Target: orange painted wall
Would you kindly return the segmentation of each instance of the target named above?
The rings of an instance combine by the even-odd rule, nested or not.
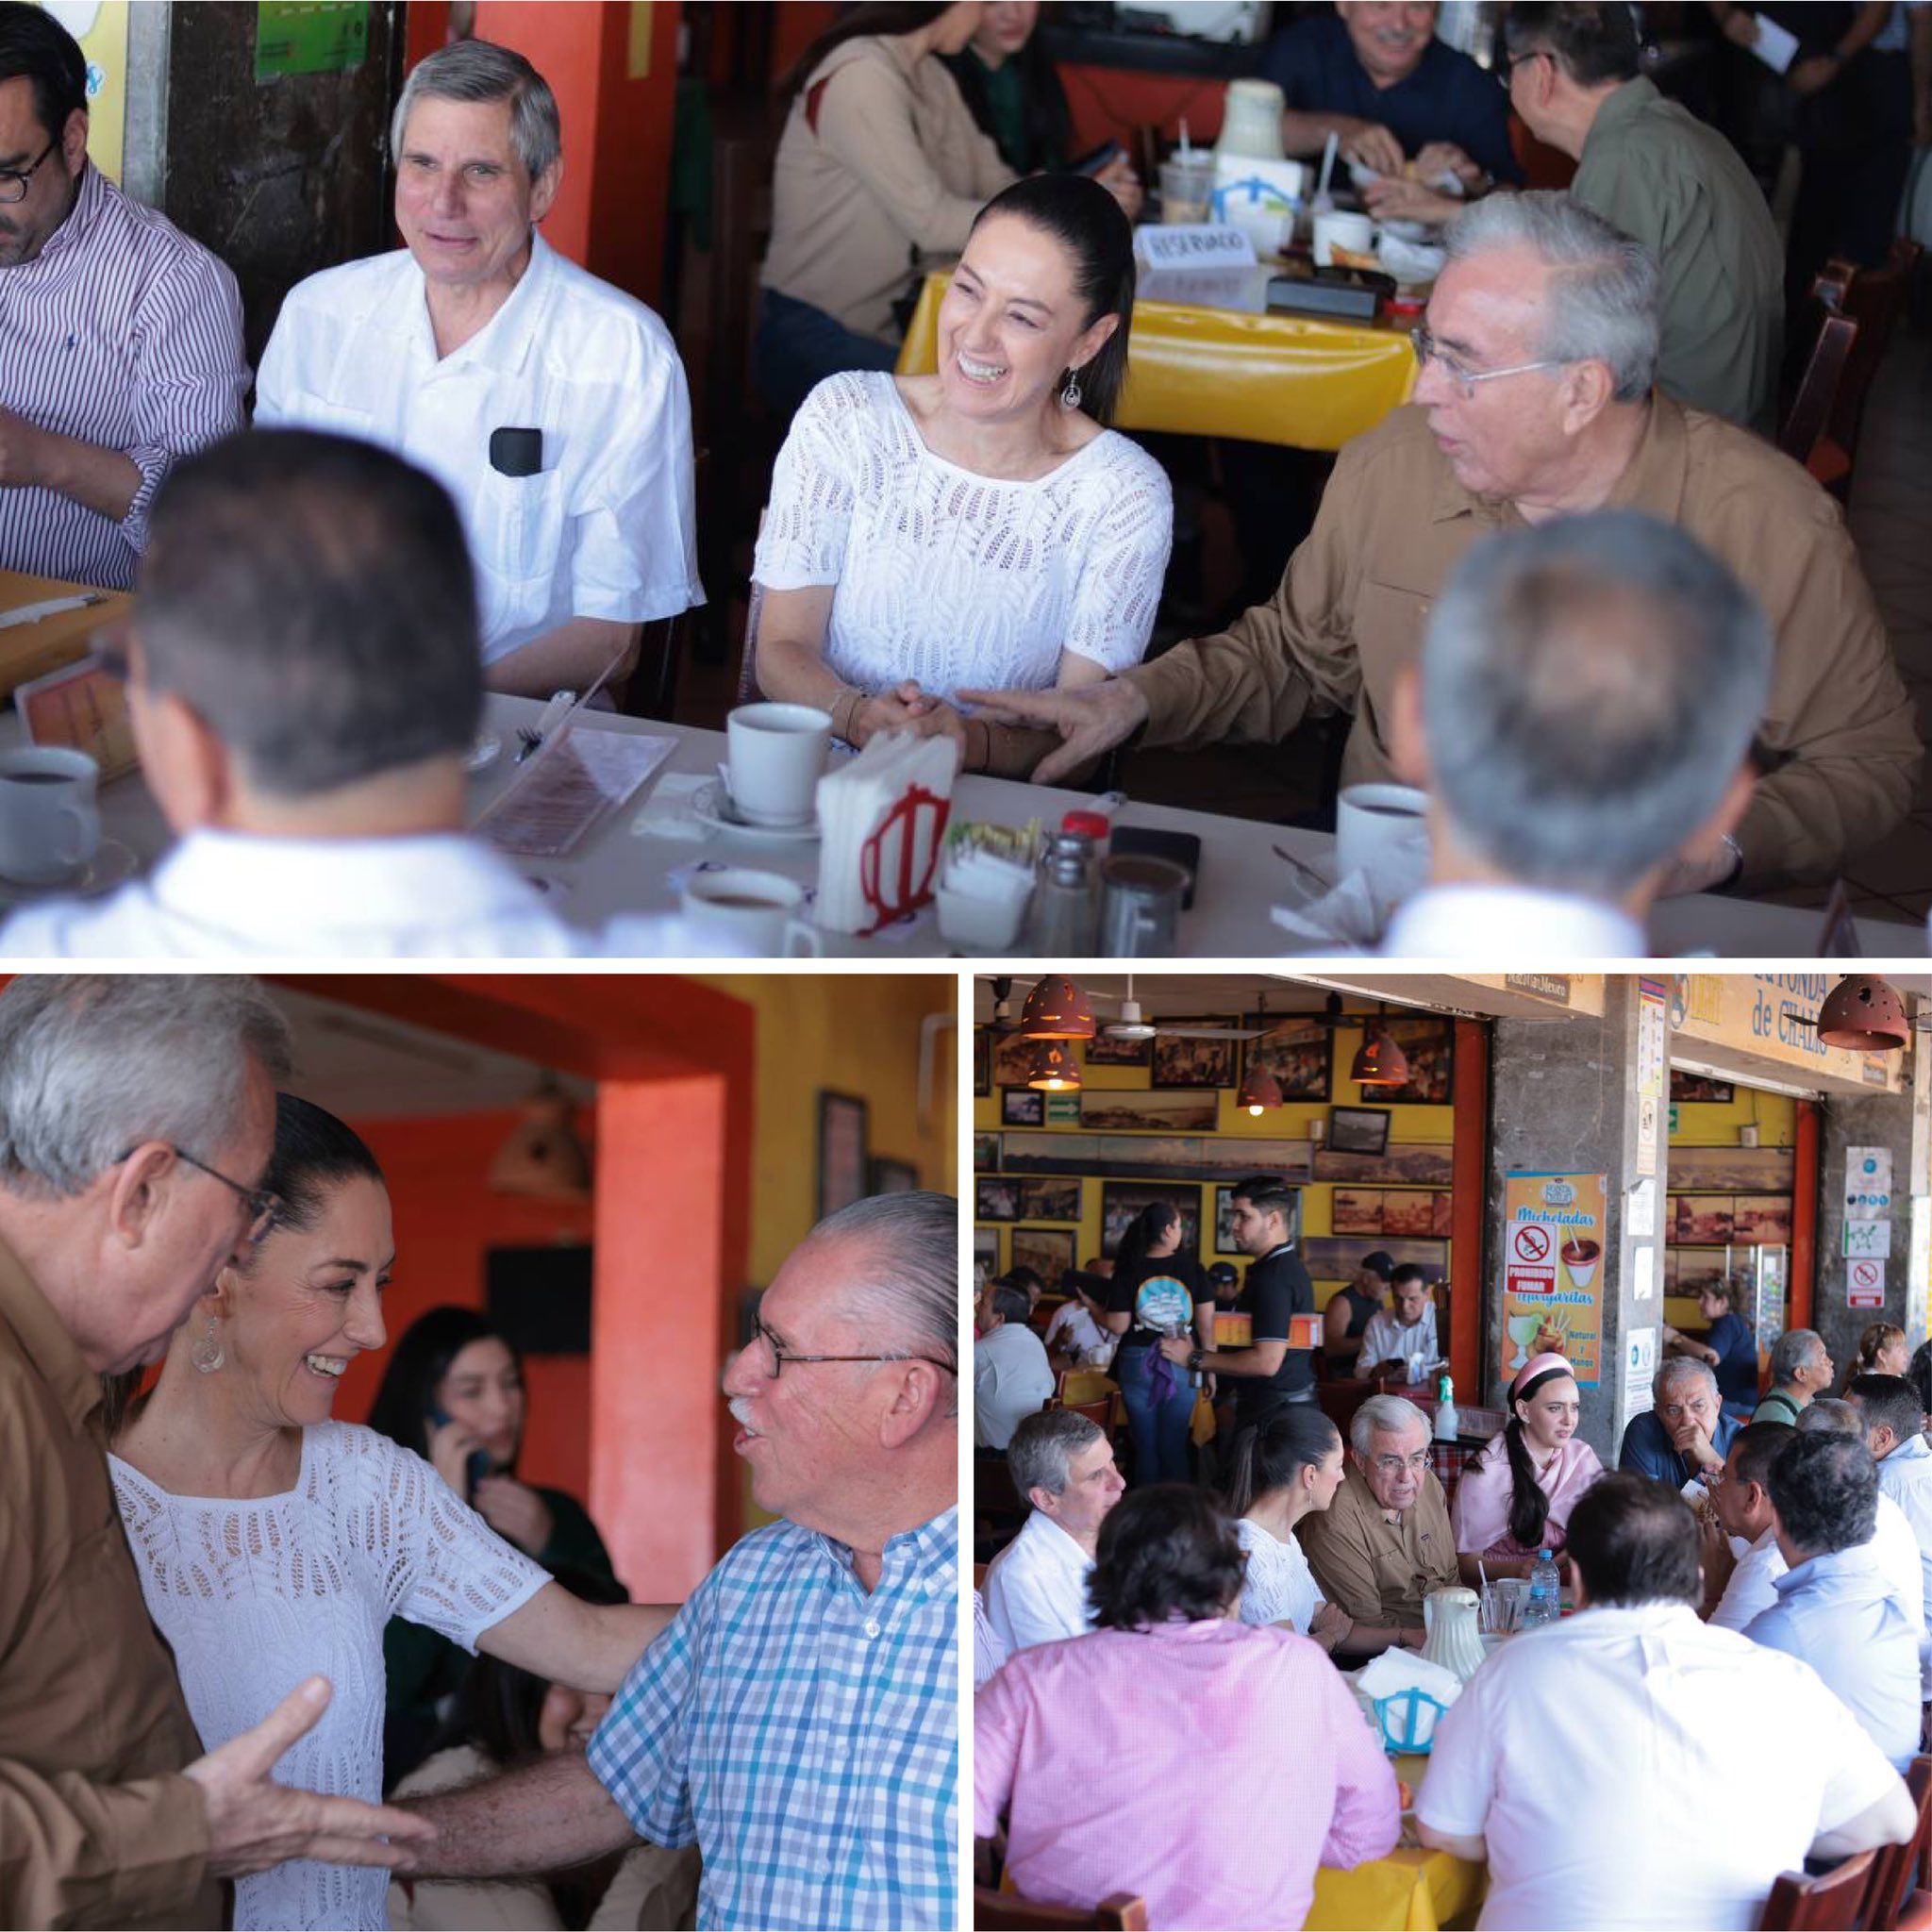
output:
[[[484,1182],[491,1158],[517,1120],[512,1112],[354,1123],[375,1152],[390,1182],[399,1258],[383,1307],[391,1345],[412,1320],[440,1304],[484,1307],[485,1257],[490,1247],[591,1240],[591,1208],[522,1200],[491,1193]],[[530,1481],[587,1497],[590,1481],[591,1365],[583,1358],[533,1358],[528,1364],[528,1419],[520,1472]],[[356,1359],[346,1374],[336,1411],[342,1418],[365,1420],[391,1351]]]

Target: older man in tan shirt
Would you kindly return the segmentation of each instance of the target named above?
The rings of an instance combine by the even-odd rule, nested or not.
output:
[[[1763,773],[1739,830],[1713,858],[1680,863],[1665,890],[1694,891],[1732,882],[1763,890],[1790,877],[1829,874],[1904,818],[1923,752],[1879,616],[1837,507],[1801,468],[1746,431],[1655,392],[1658,272],[1648,254],[1563,195],[1495,195],[1471,208],[1447,230],[1452,258],[1432,293],[1414,401],[1342,451],[1315,524],[1270,604],[1247,611],[1225,633],[1184,643],[1152,663],[1078,692],[961,692],[1011,723],[1049,727],[1065,741],[1033,773],[1048,783],[1144,726],[1149,745],[1279,741],[1310,714],[1353,712],[1343,782],[1395,776],[1387,735],[1397,675],[1417,659],[1431,605],[1458,558],[1487,534],[1607,506],[1641,509],[1682,526],[1724,560],[1764,608],[1776,640],[1770,701],[1757,729]]]
[[[311,1678],[258,1728],[204,1756],[166,1650],[150,1623],[113,1497],[104,1450],[101,1377],[157,1360],[197,1294],[274,1204],[257,1188],[273,1146],[275,1079],[288,1069],[286,1026],[251,983],[215,977],[20,977],[0,993],[0,1926],[220,1926],[225,1920],[219,1881],[297,1857],[391,1866],[406,1855],[403,1841],[434,1834],[405,1813],[288,1789],[272,1781],[272,1766],[326,1707],[326,1686]]]

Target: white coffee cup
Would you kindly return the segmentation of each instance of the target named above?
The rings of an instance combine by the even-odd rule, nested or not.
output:
[[[72,879],[84,869],[100,846],[101,829],[96,801],[97,765],[89,756],[67,748],[22,747],[0,754],[0,876],[26,885],[54,885]]]
[[[815,811],[815,790],[828,755],[832,723],[829,713],[809,706],[774,702],[758,702],[735,708],[727,718],[728,769],[731,802],[740,815],[751,824],[789,828],[808,823]]]
[[[1376,242],[1375,224],[1370,216],[1353,211],[1327,210],[1315,215],[1312,231],[1312,256],[1316,267],[1333,266],[1332,249],[1338,245],[1354,253],[1366,254],[1374,252]]]
[[[805,897],[804,888],[795,881],[774,873],[739,868],[723,868],[694,873],[682,889],[681,903],[686,917],[701,935],[706,928],[727,937],[733,945],[767,957],[819,956],[824,949],[818,929],[798,915]]]
[[[1391,783],[1368,783],[1343,788],[1337,805],[1337,883],[1363,872],[1380,899],[1398,903],[1423,885],[1428,871],[1430,853],[1426,818],[1427,795],[1419,790]]]

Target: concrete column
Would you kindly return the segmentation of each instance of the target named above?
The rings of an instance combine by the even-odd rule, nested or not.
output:
[[[1633,1335],[1647,1327],[1657,1336],[1661,1321],[1659,1235],[1635,1236],[1635,1244],[1648,1258],[1642,1281],[1633,1277],[1629,1191],[1638,1180],[1640,991],[1634,975],[1609,976],[1603,1019],[1568,1015],[1559,1021],[1498,1018],[1492,1030],[1491,1125],[1487,1215],[1491,1274],[1484,1285],[1486,1320],[1484,1400],[1494,1407],[1504,1403],[1504,1224],[1506,1178],[1513,1171],[1607,1174],[1605,1251],[1601,1270],[1599,1380],[1582,1391],[1581,1435],[1611,1467],[1621,1437]],[[1650,1200],[1659,1220],[1666,1187],[1667,1136],[1660,1122]]]
[[[1907,1327],[1908,1253],[1912,1193],[1913,1105],[1910,1094],[1827,1097],[1824,1103],[1820,1165],[1820,1204],[1813,1321],[1841,1374],[1866,1325],[1879,1320]],[[1885,1264],[1884,1307],[1853,1308],[1847,1301],[1847,1261],[1843,1258],[1848,1147],[1888,1147],[1892,1157],[1891,1253]]]

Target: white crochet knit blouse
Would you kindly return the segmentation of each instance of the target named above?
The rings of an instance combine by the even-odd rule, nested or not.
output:
[[[380,1801],[385,1691],[382,1631],[391,1614],[428,1625],[472,1652],[477,1637],[531,1598],[549,1577],[455,1495],[424,1459],[366,1427],[331,1423],[305,1430],[295,1488],[260,1500],[173,1496],[117,1457],[109,1458],[116,1497],[150,1614],[173,1648],[181,1685],[205,1747],[211,1750],[262,1720],[304,1677],[320,1673],[333,1685],[333,1698],[318,1724],[276,1762],[276,1780],[326,1794]],[[235,1926],[386,1928],[388,1873],[297,1860],[237,1881]]]
[[[1041,479],[1004,481],[961,469],[928,451],[891,374],[850,371],[821,381],[797,412],[778,458],[755,556],[754,578],[768,591],[836,585],[824,659],[846,682],[877,691],[912,677],[927,691],[948,697],[959,687],[1039,689],[1055,685],[1065,650],[1119,673],[1142,659],[1154,624],[1172,539],[1172,493],[1162,468],[1127,437],[1105,430]]]

